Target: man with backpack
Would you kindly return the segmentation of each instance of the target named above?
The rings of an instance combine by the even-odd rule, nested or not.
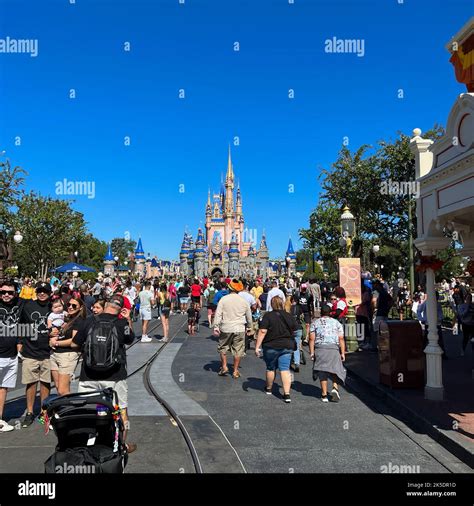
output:
[[[126,351],[125,345],[132,343],[135,338],[130,317],[130,311],[124,307],[124,297],[120,295],[113,295],[105,305],[105,309],[101,314],[88,318],[72,340],[71,348],[82,348],[83,360],[78,388],[78,392],[86,392],[111,388],[117,393],[118,401],[121,415],[125,428],[123,439],[125,442],[128,424],[127,408],[128,404],[127,371]],[[126,445],[129,453],[136,449],[136,445],[131,443]]]

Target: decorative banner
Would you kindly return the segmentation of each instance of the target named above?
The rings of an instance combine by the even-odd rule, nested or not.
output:
[[[353,306],[361,303],[361,271],[360,258],[338,258],[339,266],[339,285],[344,288],[346,295],[346,302],[352,301]]]

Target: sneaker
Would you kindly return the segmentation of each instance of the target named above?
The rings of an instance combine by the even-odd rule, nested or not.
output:
[[[339,402],[340,398],[340,393],[339,395],[338,389],[334,388],[333,388],[331,392],[331,401],[334,402]]]
[[[33,413],[27,413],[23,421],[22,426],[24,428],[29,427],[34,422],[35,416]]]
[[[146,336],[142,336],[141,338],[141,342],[146,343],[152,342],[153,339],[150,337]]]
[[[272,395],[272,388],[265,387],[265,389],[264,390],[267,395]]]
[[[291,403],[291,399],[290,394],[284,394],[283,397],[284,402],[287,403]]]
[[[325,403],[328,403],[329,402],[328,397],[327,395],[323,395],[322,397],[321,395],[321,401]]]
[[[126,450],[128,454],[133,453],[137,448],[137,444],[133,443],[126,443]]]
[[[6,422],[2,420],[0,420],[0,432],[8,432],[14,430],[14,427],[10,425]]]

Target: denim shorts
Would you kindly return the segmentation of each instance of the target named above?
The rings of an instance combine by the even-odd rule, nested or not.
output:
[[[287,349],[276,349],[268,347],[262,347],[264,362],[265,360],[267,371],[274,371],[278,369],[282,372],[290,370],[290,366],[293,350]]]

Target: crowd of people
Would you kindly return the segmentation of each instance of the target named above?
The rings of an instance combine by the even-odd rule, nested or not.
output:
[[[127,421],[127,383],[126,346],[136,340],[132,324],[140,319],[141,331],[140,342],[146,344],[157,340],[149,334],[151,320],[159,319],[162,326],[162,342],[169,341],[169,319],[172,314],[186,314],[188,334],[192,336],[199,332],[200,319],[204,319],[218,341],[218,351],[221,363],[218,375],[240,378],[239,366],[254,341],[256,355],[264,360],[266,367],[265,393],[272,395],[277,369],[281,374],[284,402],[291,403],[291,382],[305,360],[304,346],[308,347],[309,356],[313,364],[313,378],[321,382],[322,402],[338,402],[340,398],[339,386],[345,382],[346,331],[349,307],[344,288],[325,279],[290,277],[271,279],[233,279],[223,276],[213,278],[143,279],[103,277],[87,282],[76,275],[37,281],[30,279],[0,280],[0,432],[8,432],[14,428],[2,419],[8,389],[16,388],[18,363],[22,362],[21,379],[26,395],[26,412],[21,427],[29,427],[35,419],[34,405],[39,385],[41,402],[50,395],[52,382],[59,395],[69,394],[75,371],[82,355],[78,392],[111,387],[117,392],[120,408],[125,425]],[[426,328],[426,293],[420,285],[413,292],[405,281],[390,285],[379,276],[373,279],[365,275],[361,281],[361,303],[354,307],[360,352],[377,352],[378,327],[395,308],[401,320],[410,312]],[[462,353],[474,336],[474,307],[469,287],[458,279],[439,283],[437,294],[438,300],[440,345],[444,349],[441,330],[442,315],[440,303],[451,304],[455,316],[452,328],[463,332]],[[101,343],[98,335],[114,336],[112,345]],[[130,442],[128,452],[137,448]],[[229,354],[233,357],[233,364],[228,363]]]

